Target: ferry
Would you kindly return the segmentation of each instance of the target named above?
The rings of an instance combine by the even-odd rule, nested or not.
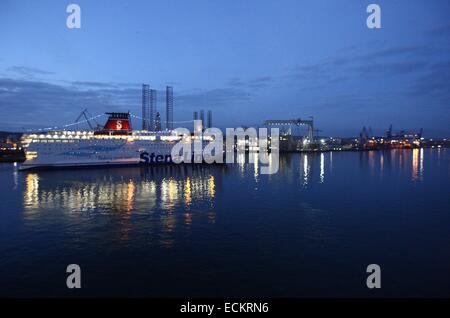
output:
[[[171,155],[172,147],[178,142],[191,142],[192,136],[181,136],[170,130],[158,132],[144,131],[133,131],[131,126],[130,113],[107,113],[108,119],[104,127],[98,130],[90,131],[54,131],[41,134],[29,134],[23,136],[22,141],[25,149],[26,161],[20,165],[19,170],[50,168],[70,167],[115,166],[146,164],[165,164],[174,162]],[[202,139],[203,146],[207,141]]]

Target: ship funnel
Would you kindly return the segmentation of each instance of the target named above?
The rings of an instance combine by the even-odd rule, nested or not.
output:
[[[120,133],[127,133],[131,131],[130,114],[128,113],[121,113],[114,112],[110,113],[105,114],[109,115],[108,119],[103,129],[103,131],[107,132]]]

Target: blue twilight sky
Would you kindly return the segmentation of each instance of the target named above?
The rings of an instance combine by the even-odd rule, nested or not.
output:
[[[93,115],[108,111],[129,111],[139,115],[141,107],[141,84],[146,82],[159,91],[158,109],[164,115],[163,90],[166,84],[174,87],[175,102],[174,119],[180,121],[191,119],[193,110],[212,109],[216,126],[260,125],[265,119],[284,119],[314,116],[317,126],[326,134],[356,135],[363,125],[372,127],[375,132],[382,132],[392,122],[397,129],[424,129],[426,137],[450,135],[450,0],[388,0],[313,0],[309,1],[289,0],[268,1],[258,0],[100,1],[96,0],[48,1],[0,0],[0,130],[16,130],[71,123],[86,106]],[[66,24],[66,6],[75,2],[81,6],[81,29],[67,29]],[[366,25],[366,6],[374,2],[381,6],[381,29],[368,29]]]

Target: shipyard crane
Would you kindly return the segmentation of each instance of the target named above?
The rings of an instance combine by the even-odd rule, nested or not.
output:
[[[319,129],[314,129],[314,134],[315,132],[316,137],[319,136],[320,132],[323,132],[323,130]]]
[[[95,119],[94,116],[91,115],[87,109],[86,107],[80,114],[75,121],[75,123],[78,123],[82,117],[84,117],[91,130],[99,129],[101,127]],[[94,126],[91,122],[92,120],[95,124]]]
[[[270,126],[281,127],[285,126],[289,127],[289,131],[290,131],[292,126],[297,126],[295,127],[303,126],[307,126],[308,128],[308,136],[309,142],[313,142],[314,140],[314,129],[313,118],[311,115],[310,119],[306,119],[308,120],[297,118],[299,119],[276,120],[278,119],[266,120],[264,123],[265,126],[272,127]]]

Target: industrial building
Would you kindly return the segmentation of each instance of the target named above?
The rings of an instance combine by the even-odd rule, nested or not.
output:
[[[208,110],[207,117],[207,128],[212,128],[212,111],[210,110]]]
[[[204,110],[200,110],[200,119],[202,123],[202,126],[204,126],[205,121],[204,114]]]
[[[142,129],[145,130],[154,131],[155,129],[156,103],[157,105],[157,94],[156,90],[150,88],[149,84],[143,84],[142,87]]]
[[[142,130],[149,130],[149,120],[148,115],[150,112],[150,88],[148,84],[143,84],[142,87]]]
[[[203,129],[204,128],[212,128],[212,111],[210,110],[207,111],[207,118],[205,122],[205,112],[204,110],[200,110],[200,112],[194,111],[193,114],[193,120],[201,120]],[[199,115],[200,113],[200,117]]]
[[[157,91],[154,89],[150,89],[150,86],[147,84],[142,84],[142,130],[155,131],[162,131],[161,116],[159,112],[157,112]],[[174,101],[173,96],[173,87],[169,86],[166,86],[166,110],[165,127],[168,131],[173,129],[173,105]]]
[[[158,112],[156,113],[155,126],[155,130],[157,131],[161,131],[162,129],[161,124],[161,120],[160,113]]]
[[[166,86],[166,129],[168,130],[172,130],[173,128],[173,87],[169,86]]]

